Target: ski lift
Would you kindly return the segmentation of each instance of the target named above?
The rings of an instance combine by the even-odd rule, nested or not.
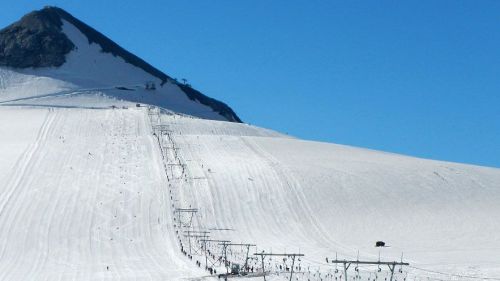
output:
[[[399,269],[399,273],[403,273],[402,262],[403,264],[403,252],[401,255],[401,264]]]
[[[381,272],[380,263],[380,251],[379,249],[379,253],[378,260],[379,264],[377,265],[378,267],[378,272]]]
[[[359,263],[359,249],[357,252],[357,262],[356,264],[355,271],[357,274],[358,276],[359,274],[359,267],[358,269]]]
[[[335,266],[335,274],[337,274],[339,272],[337,266],[338,265],[336,261]],[[336,253],[335,257],[335,261],[339,260],[338,259],[338,254]]]

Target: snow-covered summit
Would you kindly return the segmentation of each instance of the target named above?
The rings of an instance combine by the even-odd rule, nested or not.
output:
[[[155,105],[181,113],[208,119],[242,122],[230,107],[221,102],[204,95],[190,86],[177,81],[120,46],[105,36],[60,8],[47,7],[42,10],[31,12],[18,21],[0,31],[0,103],[45,105],[83,107],[104,107],[112,105],[123,105],[129,103],[141,103]]]

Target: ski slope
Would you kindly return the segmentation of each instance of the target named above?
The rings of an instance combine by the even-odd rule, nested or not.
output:
[[[168,197],[165,192],[166,178],[162,172],[158,147],[151,135],[151,128],[142,110],[17,109],[0,108],[1,121],[0,126],[1,136],[0,221],[0,280],[176,280],[206,274],[178,255],[179,247],[173,234],[171,214],[165,211]],[[13,138],[19,143],[13,146]]]
[[[195,208],[199,210],[190,225],[194,228],[230,228],[234,231],[212,231],[210,238],[257,244],[251,251],[298,252],[305,254],[294,280],[334,280],[333,265],[325,265],[325,257],[357,259],[378,260],[379,251],[373,244],[381,239],[391,246],[380,250],[381,260],[399,261],[402,252],[412,267],[396,274],[398,280],[473,280],[469,278],[431,273],[425,270],[477,277],[500,278],[499,250],[500,216],[500,169],[427,160],[333,144],[305,141],[249,125],[201,119],[173,114],[151,115],[146,108],[112,109],[56,108],[4,106],[0,111],[0,149],[0,280],[190,280],[211,279],[194,261],[205,261],[199,243],[183,236],[173,212],[176,208]],[[271,280],[284,280],[290,276],[279,269],[280,259],[265,261]],[[244,252],[239,246],[228,252],[229,260],[242,263]],[[377,267],[364,267],[360,272],[363,279],[374,279]],[[152,135],[152,127],[159,124],[169,126],[168,135]],[[192,242],[193,261],[181,253],[179,238],[185,251]],[[388,276],[385,267],[375,280],[382,280]],[[220,246],[210,245],[211,252],[220,255]],[[258,269],[259,261],[252,259],[249,264]],[[215,263],[214,268],[223,273],[223,265]],[[190,219],[184,215],[181,220],[185,223]]]
[[[210,121],[195,121],[174,116],[163,116],[162,123],[170,125],[172,142],[178,149],[178,159],[187,165],[186,174],[175,193],[183,205],[201,208],[199,223],[220,228],[232,227],[237,231],[224,233],[219,237],[237,242],[256,243],[261,250],[285,253],[298,252],[306,254],[303,264],[311,268],[323,267],[326,272],[332,268],[325,265],[325,257],[348,259],[378,260],[379,256],[386,261],[400,261],[401,255],[416,268],[472,276],[500,276],[499,252],[500,226],[500,170],[496,169],[421,159],[333,144],[314,142],[280,136],[220,129],[220,122]],[[409,276],[444,278],[451,277],[412,268]],[[378,240],[384,240],[391,247],[381,249],[373,247]],[[366,267],[365,278],[377,269]],[[403,273],[397,277],[403,279]]]

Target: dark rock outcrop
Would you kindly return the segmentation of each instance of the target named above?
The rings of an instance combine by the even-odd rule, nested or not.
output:
[[[58,15],[51,13],[36,11],[26,15],[19,21],[1,30],[0,31],[0,66],[6,66],[15,68],[42,67],[56,67],[62,65],[65,61],[65,55],[71,51],[75,46],[61,30],[62,22]]]
[[[176,83],[183,91],[187,95],[189,99],[198,101],[203,104],[208,105],[216,112],[223,116],[227,119],[231,121],[241,123],[242,121],[230,107],[224,103],[204,95],[203,94],[187,85]]]

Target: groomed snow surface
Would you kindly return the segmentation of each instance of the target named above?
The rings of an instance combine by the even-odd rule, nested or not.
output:
[[[402,258],[411,264],[395,274],[395,280],[472,280],[500,277],[500,169],[426,160],[332,144],[299,140],[271,131],[243,124],[205,120],[140,108],[117,109],[47,108],[38,107],[0,106],[0,263],[0,280],[196,280],[213,278],[204,270],[205,260],[199,239],[184,237],[188,224],[193,229],[231,228],[233,231],[211,230],[210,239],[226,239],[236,243],[253,243],[258,245],[250,252],[299,253],[306,255],[294,264],[301,267],[293,280],[340,280],[340,272],[334,275],[335,265],[327,265],[324,258],[357,259],[375,260],[398,261]],[[291,261],[277,257],[265,262],[270,280],[286,280],[289,276],[284,269]],[[388,275],[386,266],[379,273],[377,267],[359,266],[361,280],[384,280]],[[221,246],[211,242],[207,247],[213,255],[207,261],[218,273],[226,271],[217,260],[221,253]],[[242,247],[229,247],[227,260],[242,264],[246,253]],[[182,214],[180,224],[175,212],[176,208],[198,208],[196,215]],[[384,240],[389,247],[381,249],[373,247],[377,240]],[[251,259],[249,263],[256,271],[261,270],[259,261]],[[349,270],[349,280],[357,275],[353,264]],[[188,253],[191,241],[192,259],[182,253],[181,248]],[[160,124],[165,125],[162,132],[156,130]]]
[[[150,126],[143,112],[139,110],[15,109],[2,107],[0,129],[1,134],[0,215],[0,280],[172,280],[204,275],[203,271],[196,269],[190,262],[179,255],[179,246],[173,236],[171,213],[167,211],[166,177],[161,168],[161,156],[157,145],[150,132]]]

